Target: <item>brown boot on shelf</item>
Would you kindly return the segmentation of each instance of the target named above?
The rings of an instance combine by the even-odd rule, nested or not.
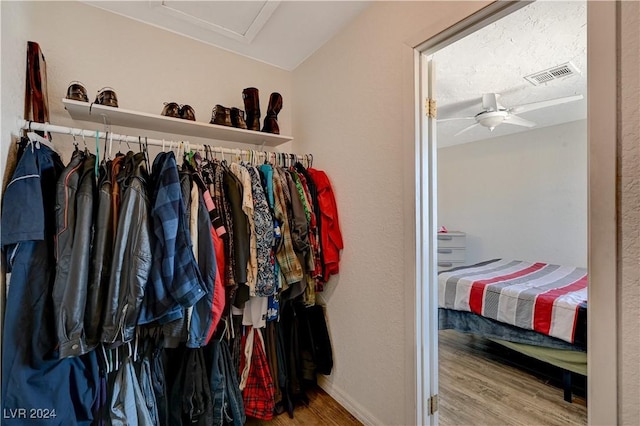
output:
[[[275,92],[271,94],[267,111],[264,121],[263,125],[262,132],[266,132],[276,134],[280,133],[279,129],[279,125],[277,119],[277,114],[281,111],[283,102],[282,97],[279,93]]]
[[[244,129],[247,129],[247,127],[244,116],[244,111],[239,109],[239,108],[234,107],[232,108],[231,109],[231,120],[233,127]]]
[[[212,118],[210,122],[212,124],[227,126],[231,127],[232,125],[230,114],[230,109],[218,104],[213,108],[212,113]]]
[[[251,87],[243,90],[243,95],[244,105],[246,113],[246,125],[249,130],[260,131],[260,117],[259,90],[256,88]]]

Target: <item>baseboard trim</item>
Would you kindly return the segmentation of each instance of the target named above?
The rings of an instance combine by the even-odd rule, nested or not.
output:
[[[384,423],[366,409],[356,402],[343,390],[328,380],[323,375],[318,375],[317,380],[319,386],[330,396],[350,413],[365,425],[367,426],[374,425],[382,425]]]

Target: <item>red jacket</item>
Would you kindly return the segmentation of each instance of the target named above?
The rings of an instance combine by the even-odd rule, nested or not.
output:
[[[320,211],[319,215],[321,247],[323,262],[323,269],[322,278],[326,283],[330,276],[339,273],[339,269],[340,251],[344,248],[340,227],[337,206],[331,184],[326,173],[320,170],[309,168],[308,172],[317,188],[317,194]]]

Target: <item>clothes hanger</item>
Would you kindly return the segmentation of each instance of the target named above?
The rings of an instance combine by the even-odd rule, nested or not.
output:
[[[72,129],[71,128],[70,132],[72,136],[73,140],[74,150],[76,153],[79,149],[78,148],[78,143],[76,139],[76,135],[74,134],[74,130]]]
[[[84,131],[79,129],[78,132],[79,135],[82,135],[82,137],[84,148],[85,153],[89,153],[88,147],[86,141]],[[98,158],[96,154],[96,164],[98,164]]]
[[[95,172],[97,178],[99,175],[99,170],[98,166],[99,162],[99,133],[96,129],[95,137],[96,147],[96,163]],[[106,160],[103,156],[102,163],[106,165]]]
[[[28,139],[32,142],[32,149],[34,145],[39,150],[41,145],[46,146],[55,152],[59,155],[61,154],[52,143],[47,139],[39,135],[34,131],[31,130],[32,121],[29,121],[29,131],[27,134]],[[47,132],[48,123],[44,123],[44,129],[45,135]]]

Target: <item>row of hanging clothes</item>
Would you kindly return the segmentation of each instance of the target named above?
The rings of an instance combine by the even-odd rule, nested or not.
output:
[[[125,425],[244,424],[248,416],[265,420],[285,411],[292,417],[295,404],[306,402],[305,387],[318,373],[330,374],[333,363],[330,341],[322,306],[316,304],[316,293],[322,291],[330,276],[339,272],[340,251],[343,247],[335,199],[329,179],[323,171],[293,161],[258,164],[256,154],[228,162],[218,158],[208,146],[199,151],[161,151],[151,164],[146,143],[140,143],[140,150],[100,158],[77,145],[66,167],[46,137],[23,139],[13,162],[11,179],[4,192],[2,210],[2,249],[10,274],[3,337],[2,393],[6,423],[22,424],[24,408],[61,424]]]

